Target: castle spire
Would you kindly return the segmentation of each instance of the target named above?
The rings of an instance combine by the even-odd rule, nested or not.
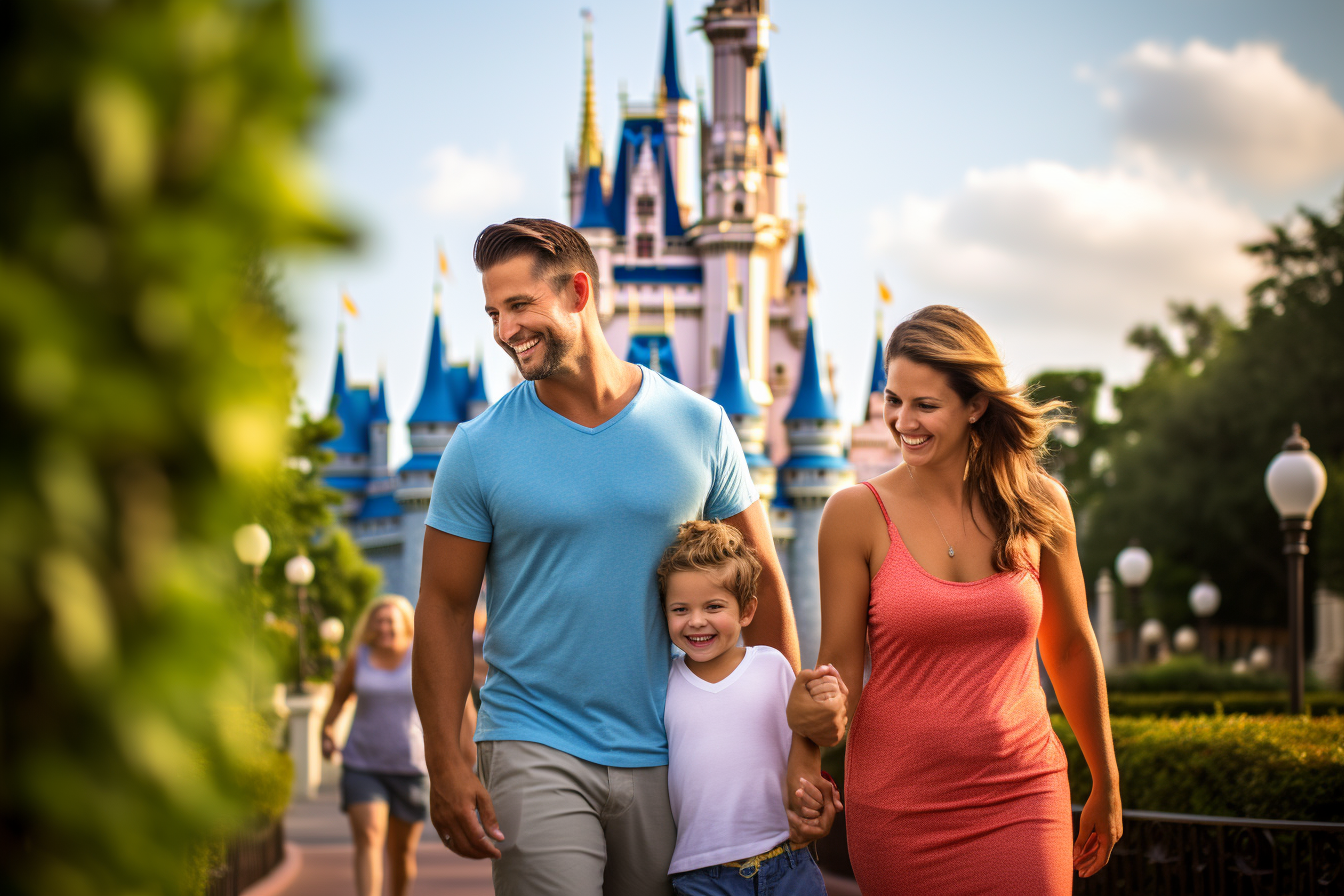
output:
[[[374,402],[369,420],[369,424],[378,423],[391,423],[387,408],[385,372],[380,367],[377,396]]]
[[[331,400],[332,408],[340,398],[346,394],[347,388],[347,381],[344,356],[344,342],[343,327],[339,327],[338,332],[338,341]]]
[[[578,171],[586,171],[594,167],[601,169],[603,163],[601,138],[597,122],[596,103],[593,70],[592,15],[585,9],[584,48],[583,103],[579,137],[579,147],[577,165]]]
[[[459,419],[444,367],[444,352],[441,331],[440,315],[437,304],[432,319],[430,341],[423,387],[419,402],[408,420],[408,424],[457,423]]]
[[[674,17],[673,0],[666,1],[665,39],[662,64],[662,89],[660,95],[665,101],[675,101],[689,99],[680,84],[678,70],[678,59],[676,45],[676,31]]]
[[[815,420],[838,421],[832,400],[822,387],[821,376],[821,368],[815,336],[815,322],[809,317],[798,388],[793,404],[785,417],[785,421],[800,420]]]
[[[722,406],[730,417],[762,417],[762,411],[751,397],[742,368],[739,356],[736,326],[736,314],[729,314],[728,319],[717,387],[713,395],[712,400]]]
[[[588,167],[584,193],[584,203],[581,217],[576,225],[576,229],[593,228],[602,228],[611,229],[612,226],[604,198],[600,168],[594,165]]]

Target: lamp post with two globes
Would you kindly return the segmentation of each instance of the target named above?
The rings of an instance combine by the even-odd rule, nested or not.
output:
[[[1309,449],[1309,443],[1302,437],[1299,425],[1294,424],[1291,435],[1269,465],[1265,475],[1266,490],[1281,519],[1281,528],[1284,533],[1284,554],[1287,560],[1288,598],[1290,711],[1294,714],[1302,714],[1304,706],[1303,609],[1305,556],[1308,551],[1307,534],[1311,527],[1311,519],[1325,492],[1326,474],[1323,464]]]

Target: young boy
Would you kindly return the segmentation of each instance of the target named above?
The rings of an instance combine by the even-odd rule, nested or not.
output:
[[[785,707],[796,675],[783,655],[771,647],[739,647],[741,628],[750,623],[756,608],[755,588],[761,567],[737,529],[719,522],[695,521],[683,524],[656,571],[672,642],[686,654],[674,660],[669,678],[664,720],[669,744],[668,783],[678,837],[669,870],[677,894],[726,894],[767,892],[781,896],[823,896],[826,891],[820,872],[804,843],[790,841],[790,818],[798,831],[812,839],[824,832],[816,821],[802,819],[786,809],[786,772],[792,751],[798,751],[814,769],[819,759],[815,746],[789,730]],[[802,804],[814,814],[822,808],[822,793],[800,778]]]

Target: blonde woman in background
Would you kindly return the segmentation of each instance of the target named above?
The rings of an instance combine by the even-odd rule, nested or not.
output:
[[[355,875],[357,896],[380,896],[383,890],[384,854],[386,850],[390,896],[405,896],[416,875],[416,850],[428,809],[429,788],[424,756],[423,735],[411,688],[411,657],[414,632],[414,611],[410,601],[399,595],[384,595],[373,600],[361,613],[352,633],[348,658],[335,684],[333,698],[323,723],[322,751],[328,759],[337,750],[333,726],[351,695],[358,697],[351,731],[342,752],[341,809],[348,814],[355,847]],[[468,762],[474,762],[474,708],[469,700],[464,714],[461,745]]]

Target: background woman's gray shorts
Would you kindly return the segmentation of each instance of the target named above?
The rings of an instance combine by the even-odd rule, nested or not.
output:
[[[349,805],[358,803],[381,802],[388,804],[390,815],[408,823],[423,822],[428,816],[429,784],[427,775],[388,774],[358,770],[343,766],[340,785],[341,795],[341,812],[348,812]]]

